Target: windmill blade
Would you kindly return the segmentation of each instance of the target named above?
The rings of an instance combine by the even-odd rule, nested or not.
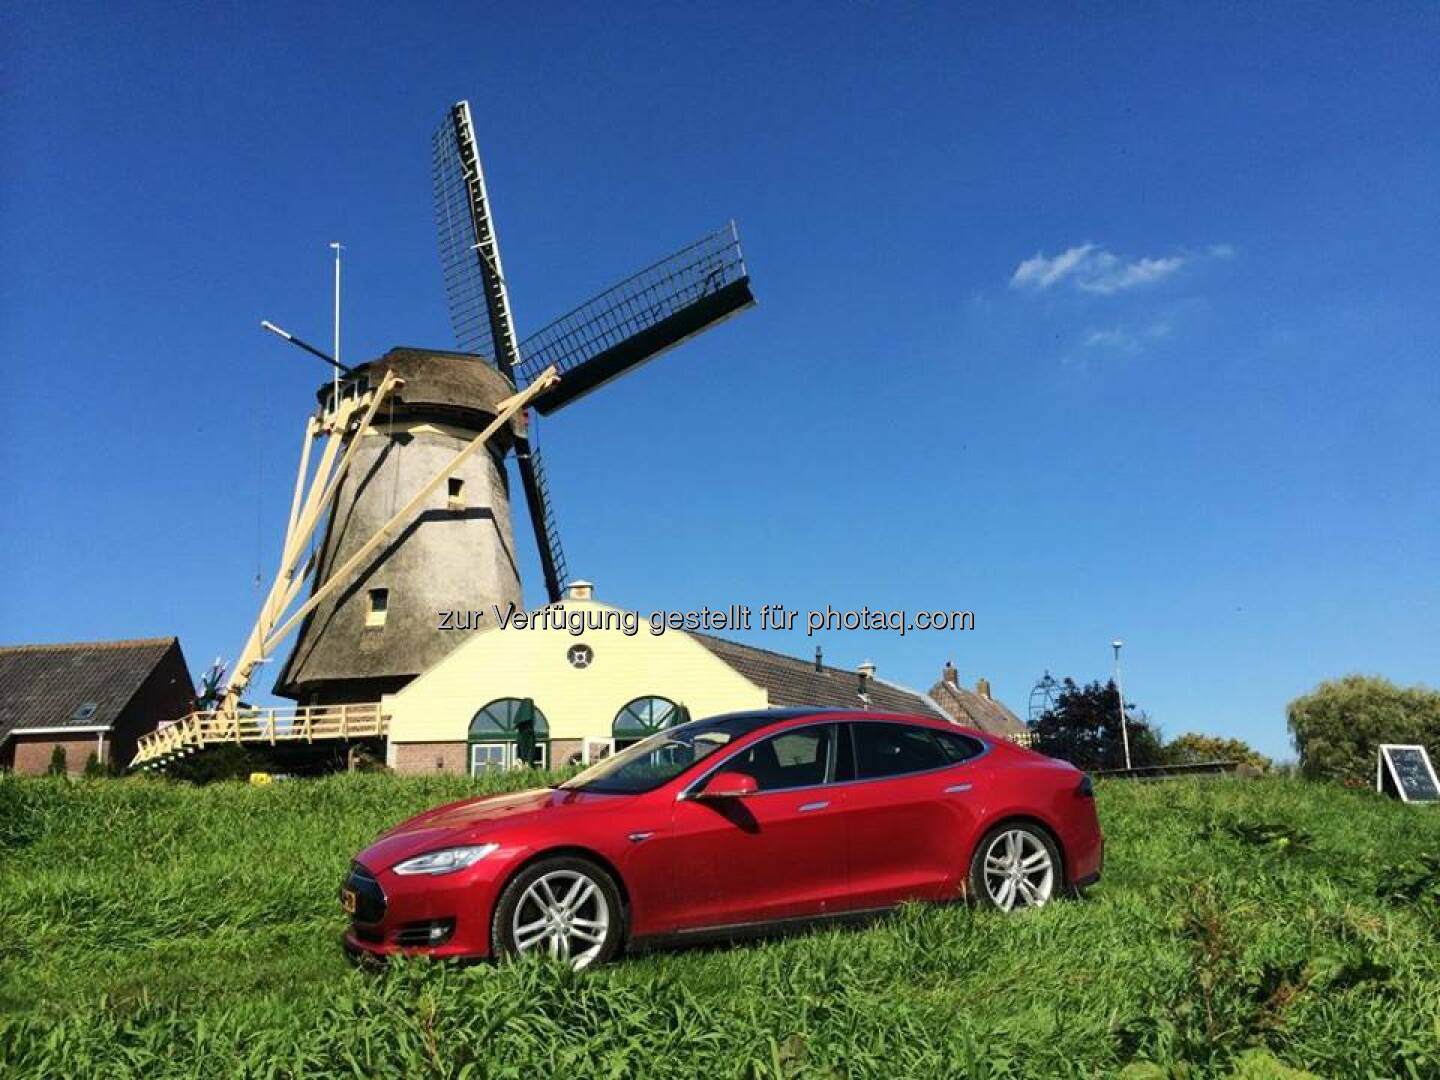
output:
[[[755,303],[734,222],[692,244],[604,292],[524,340],[518,374],[527,380],[553,363],[562,377],[559,383],[535,399],[535,408],[545,416]]]
[[[520,357],[501,259],[468,101],[455,104],[432,138],[435,205],[442,267],[452,324],[461,350],[481,354],[513,381]],[[538,447],[532,448],[526,435],[515,435],[514,448],[549,600],[559,602],[566,575],[565,562]]]
[[[558,529],[550,499],[547,480],[538,446],[532,446],[528,438],[522,436],[515,439],[516,460],[527,502],[527,508],[536,544],[549,603],[558,603],[562,598],[568,572]]]
[[[517,442],[516,455],[535,537],[547,594],[551,603],[559,602],[563,597],[563,589],[568,577],[568,571],[548,489],[548,482],[539,447],[525,439]]]
[[[432,139],[435,207],[447,301],[455,334],[462,351],[480,353],[509,377],[519,361],[513,319],[468,100],[453,106]]]

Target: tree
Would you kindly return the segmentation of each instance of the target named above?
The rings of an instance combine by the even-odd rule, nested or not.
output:
[[[1272,760],[1254,750],[1242,740],[1224,738],[1196,733],[1187,733],[1165,744],[1164,755],[1166,763],[1178,765],[1225,761],[1236,762],[1252,766],[1262,771],[1268,771],[1273,765]]]
[[[64,746],[58,744],[53,747],[47,774],[53,776],[68,776],[67,754]]]
[[[92,779],[104,777],[110,774],[109,770],[105,764],[101,762],[97,752],[91,751],[87,757],[84,767],[83,775],[88,779]]]
[[[1311,692],[1291,702],[1287,709],[1287,722],[1299,756],[1301,776],[1310,779],[1335,780],[1358,786],[1373,784],[1379,744],[1406,743],[1425,745],[1433,758],[1440,756],[1440,692],[1423,687],[1401,688],[1383,678],[1354,674],[1322,683]]]
[[[1041,715],[1034,724],[1034,749],[1088,770],[1123,768],[1125,763],[1120,723],[1119,695],[1113,679],[1102,684],[1096,680],[1082,687],[1069,677],[1063,681],[1053,707]],[[1163,757],[1158,735],[1146,716],[1127,702],[1126,710],[1131,762],[1136,767],[1162,763]]]

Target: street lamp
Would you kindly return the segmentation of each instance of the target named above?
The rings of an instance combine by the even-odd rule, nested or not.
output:
[[[1115,680],[1119,702],[1121,728],[1125,767],[1128,771],[1132,767],[1128,737],[1128,731],[1123,690],[1121,682],[1120,652],[1124,643],[1120,638],[1112,641],[1115,660]]]

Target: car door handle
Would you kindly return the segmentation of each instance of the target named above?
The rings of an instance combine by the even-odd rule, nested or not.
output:
[[[822,800],[805,803],[799,806],[798,812],[803,813],[821,810],[827,808],[831,803],[827,800]]]
[[[944,794],[956,794],[970,791],[973,787],[973,783],[965,782],[950,785],[944,789]]]

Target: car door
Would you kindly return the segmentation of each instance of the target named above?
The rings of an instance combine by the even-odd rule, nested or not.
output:
[[[785,729],[735,753],[709,771],[742,772],[755,778],[759,790],[743,798],[709,799],[684,796],[675,802],[671,827],[648,840],[637,856],[639,876],[657,883],[650,902],[651,924],[657,932],[766,922],[823,914],[842,898],[846,889],[846,852],[840,816],[845,791],[832,783],[839,725],[826,723]]]
[[[958,896],[975,840],[975,771],[968,763],[983,754],[984,744],[968,736],[900,721],[855,721],[848,725],[854,742],[856,782],[848,786],[844,811],[849,881],[846,906],[855,909],[887,907],[909,900],[939,900]]]

